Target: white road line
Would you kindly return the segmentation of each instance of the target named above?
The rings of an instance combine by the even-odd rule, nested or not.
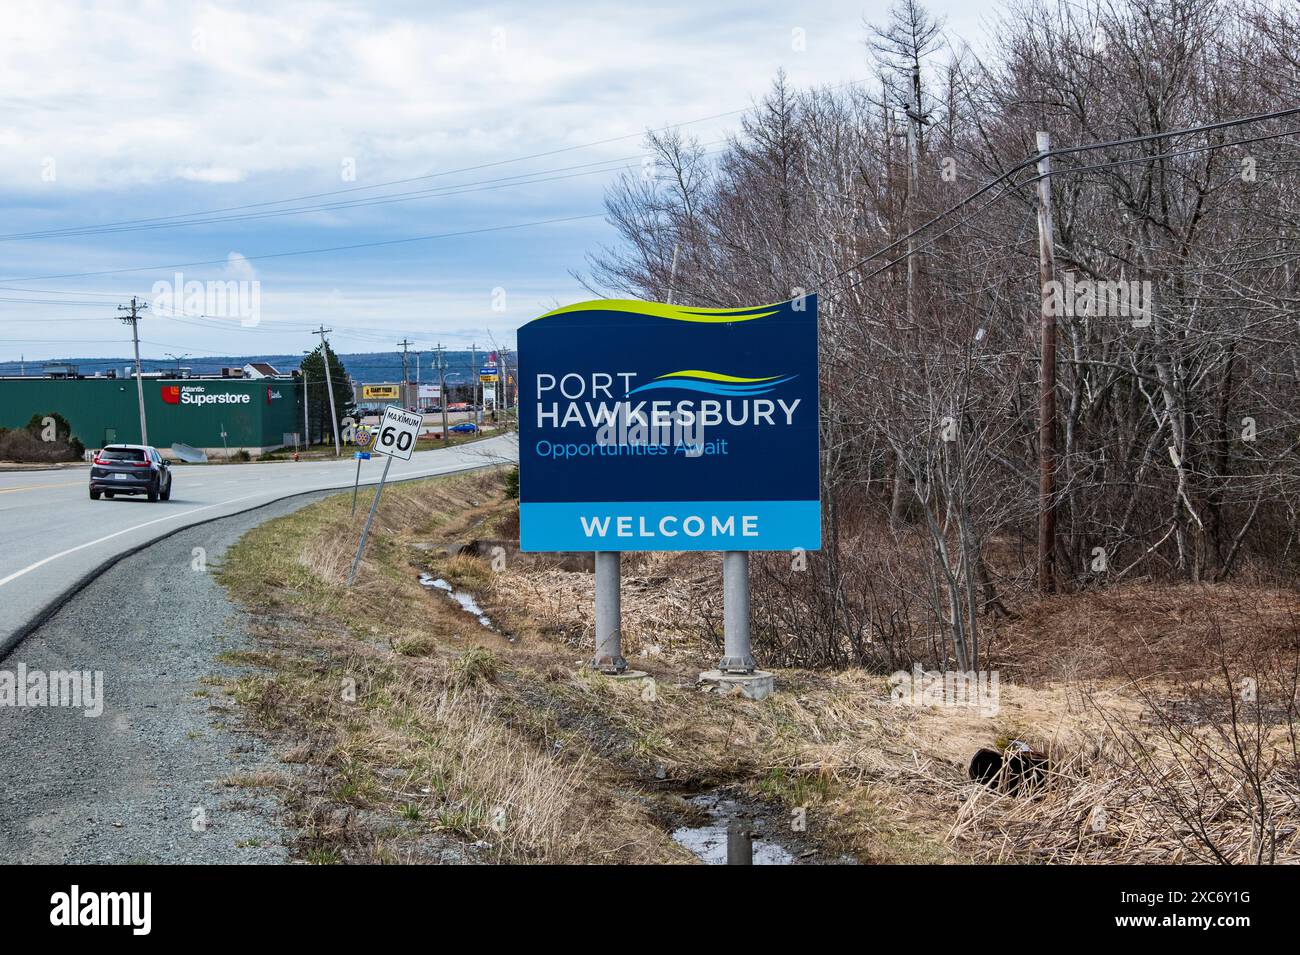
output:
[[[20,577],[53,561],[139,529],[170,520],[260,495],[254,494],[208,505],[175,514],[169,515],[123,529],[100,538],[76,546],[47,557],[9,575],[0,579],[1,587]]]
[[[243,496],[168,515],[120,530],[110,534],[51,555],[0,579],[0,587],[54,561],[128,533],[159,523],[256,497],[281,494],[281,491],[264,491]],[[445,473],[447,465],[436,468],[412,472],[399,472],[395,477],[403,479]],[[344,490],[346,485],[325,485],[286,492],[284,497],[321,490],[335,489]],[[498,462],[489,463],[508,463],[508,458]],[[451,469],[455,470],[460,468],[454,464]]]

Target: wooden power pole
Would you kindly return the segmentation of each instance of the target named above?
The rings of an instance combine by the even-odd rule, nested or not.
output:
[[[129,313],[119,320],[130,325],[132,329],[134,352],[134,365],[137,390],[140,432],[141,436],[140,442],[143,446],[149,444],[144,396],[143,391],[138,328],[140,317],[140,311],[149,306],[141,303],[133,296],[129,306],[118,306],[118,310]]]
[[[1040,316],[1039,501],[1038,582],[1041,593],[1055,592],[1056,494],[1055,480],[1056,458],[1056,322],[1052,300],[1052,284],[1055,280],[1054,241],[1050,175],[1050,133],[1039,130],[1036,141],[1040,156],[1037,162],[1038,221],[1041,295]]]
[[[413,343],[405,339],[398,343],[403,349],[402,356],[402,382],[400,391],[401,395],[400,402],[404,411],[418,404],[418,401],[412,401],[409,391],[408,346]]]
[[[332,329],[327,329],[322,325],[313,333],[321,336],[321,353],[324,365],[326,390],[328,394],[333,436],[336,453],[336,457],[341,454],[341,449],[336,408],[329,362],[329,348],[325,336]]]
[[[447,407],[448,403],[448,397],[446,389],[445,368],[442,345],[438,343],[437,348],[439,379],[439,387],[442,423],[443,448],[449,446],[448,419]]]

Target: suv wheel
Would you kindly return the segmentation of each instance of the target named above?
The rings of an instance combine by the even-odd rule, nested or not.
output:
[[[91,488],[89,492],[90,499],[95,500],[99,500],[101,496],[101,491]]]
[[[149,487],[147,494],[149,502],[157,502],[159,499],[159,492],[156,485]]]

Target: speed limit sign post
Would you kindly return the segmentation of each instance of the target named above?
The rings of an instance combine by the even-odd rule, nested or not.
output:
[[[373,442],[372,451],[385,455],[386,459],[380,482],[374,496],[347,581],[349,587],[354,581],[392,461],[394,457],[409,461],[422,427],[423,415],[417,412],[409,412],[395,406],[388,406]]]

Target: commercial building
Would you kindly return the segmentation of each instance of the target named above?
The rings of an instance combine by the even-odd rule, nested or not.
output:
[[[180,443],[213,454],[246,450],[253,455],[297,442],[303,427],[302,385],[297,377],[231,378],[202,378],[147,375],[142,378],[149,443],[164,451]],[[60,414],[69,422],[73,435],[91,450],[112,443],[141,443],[136,380],[132,377],[66,377],[0,377],[0,427],[24,427],[34,415]]]

